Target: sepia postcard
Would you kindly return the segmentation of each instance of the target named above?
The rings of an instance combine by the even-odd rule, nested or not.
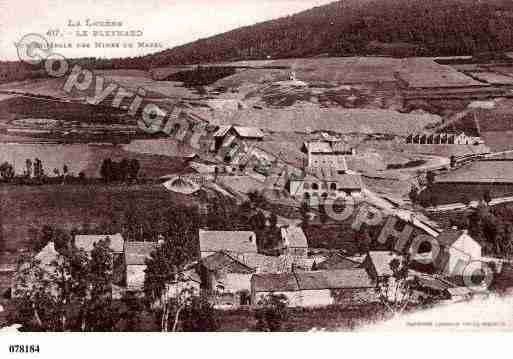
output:
[[[509,0],[148,0],[0,0],[0,335],[50,332],[93,333],[136,332],[353,332],[360,333],[513,332],[513,2]],[[8,341],[0,352],[19,357],[42,352],[37,340]]]

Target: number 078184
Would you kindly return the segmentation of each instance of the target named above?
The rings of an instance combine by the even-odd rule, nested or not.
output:
[[[30,344],[32,345],[9,345],[9,352],[12,353],[39,353],[40,351],[39,345],[35,344]]]

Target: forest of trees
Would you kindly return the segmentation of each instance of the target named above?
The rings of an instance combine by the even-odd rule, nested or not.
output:
[[[320,55],[347,56],[374,53],[399,56],[426,55],[467,55],[481,52],[506,50],[511,48],[513,41],[513,5],[510,1],[494,0],[485,2],[477,0],[396,0],[392,1],[376,0],[345,0],[318,7],[290,16],[238,29],[161,52],[148,57],[151,62],[151,67],[179,64],[188,64],[232,60],[298,57],[307,57]]]
[[[430,0],[344,0],[313,8],[294,15],[241,28],[149,55],[137,57],[106,59],[102,58],[81,58],[71,60],[72,64],[78,64],[89,69],[130,69],[149,70],[155,67],[223,61],[257,59],[323,56],[383,55],[396,57],[411,56],[435,56],[468,55],[489,52],[511,50],[513,42],[513,3],[508,0]],[[9,73],[13,73],[12,67],[20,66],[16,76],[32,77],[41,75],[39,70],[27,69],[26,63],[0,63],[0,68],[9,67]]]

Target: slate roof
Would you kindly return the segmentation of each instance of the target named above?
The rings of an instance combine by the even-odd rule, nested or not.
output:
[[[306,152],[310,152],[316,154],[343,154],[352,152],[352,146],[342,141],[312,141],[303,143],[303,148]]]
[[[354,288],[372,288],[376,286],[368,274],[365,269],[349,269],[347,270],[341,270],[323,271],[327,281],[329,289]]]
[[[125,242],[125,261],[126,265],[146,265],[146,259],[149,259],[152,252],[156,250],[158,244],[154,242]]]
[[[254,127],[236,126],[227,125],[223,126],[220,126],[218,130],[214,133],[214,137],[224,137],[228,132],[232,127],[238,135],[243,138],[263,138],[264,134],[261,129]]]
[[[102,240],[109,238],[110,240],[110,249],[115,253],[123,253],[124,245],[124,240],[121,234],[116,234],[90,235],[75,235],[75,245],[78,249],[82,249],[88,253],[90,253],[93,249],[95,244]]]
[[[316,263],[316,269],[329,270],[354,269],[360,267],[361,263],[348,258],[343,256],[339,254],[333,254],[328,258],[320,263]]]
[[[301,227],[294,226],[292,227],[285,227],[281,228],[281,236],[284,242],[285,246],[293,248],[308,248],[307,239]]]
[[[465,235],[465,231],[461,230],[446,230],[438,235],[435,240],[442,246],[447,247],[451,247],[464,233]]]
[[[375,285],[372,280],[364,269],[352,269],[348,270],[318,271],[275,274],[257,274],[252,277],[254,288],[256,292],[273,292],[288,291],[311,290],[336,289],[363,288],[373,288]]]
[[[201,262],[205,268],[211,271],[225,271],[231,273],[253,273],[254,270],[235,258],[224,252],[218,252],[213,254],[202,259]]]
[[[277,257],[273,256],[269,256],[257,253],[251,253],[245,254],[242,261],[244,264],[260,273],[277,273],[287,271],[292,267],[292,261],[290,257],[286,256]]]
[[[273,274],[256,274],[252,276],[252,285],[256,292],[282,292],[299,291],[299,287],[294,274],[290,273],[283,273]]]
[[[257,253],[256,236],[254,232],[250,231],[211,231],[199,230],[200,252],[213,252],[226,251],[238,253]]]

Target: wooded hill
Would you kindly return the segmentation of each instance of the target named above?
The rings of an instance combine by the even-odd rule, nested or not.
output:
[[[480,52],[509,50],[513,45],[513,2],[506,0],[483,1],[479,0],[345,0],[318,7],[290,16],[245,27],[163,51],[144,58],[154,67],[169,65],[255,59],[302,57],[309,57],[322,55],[345,56],[376,54],[395,56],[420,56],[468,55]]]

